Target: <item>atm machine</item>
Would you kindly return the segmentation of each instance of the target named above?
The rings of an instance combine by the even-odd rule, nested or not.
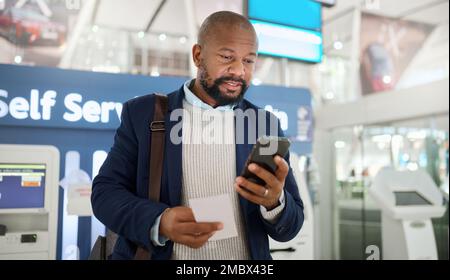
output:
[[[271,254],[274,260],[314,260],[314,229],[313,206],[312,200],[307,186],[306,175],[307,170],[306,166],[307,162],[304,156],[300,157],[291,151],[290,158],[290,164],[299,189],[300,196],[304,205],[304,223],[298,235],[290,241],[286,242],[278,242],[270,238],[269,238]]]
[[[0,259],[12,259],[16,260],[29,259],[56,259],[57,228],[59,177],[59,151],[53,146],[7,145],[0,145]]]
[[[383,168],[374,179],[373,183],[369,190],[369,193],[380,207],[382,214],[382,255],[384,260],[436,260],[438,257],[435,237],[431,218],[437,218],[442,216],[445,212],[442,194],[430,176],[424,170],[410,171],[397,171],[391,168]]]

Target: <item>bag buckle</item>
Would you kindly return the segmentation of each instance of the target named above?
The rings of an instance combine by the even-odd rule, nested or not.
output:
[[[165,126],[164,121],[152,121],[150,125],[150,130],[153,132],[158,132],[165,131]]]

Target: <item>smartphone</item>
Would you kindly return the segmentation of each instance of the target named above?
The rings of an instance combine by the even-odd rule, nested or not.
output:
[[[254,183],[264,186],[266,185],[265,181],[260,178],[248,170],[248,166],[252,163],[256,163],[261,167],[267,170],[274,175],[277,167],[274,161],[274,156],[278,155],[284,158],[288,152],[290,144],[289,139],[285,137],[269,136],[263,136],[258,139],[256,143],[253,147],[251,152],[246,162],[243,170],[241,176],[245,178]],[[276,145],[274,146],[268,146],[270,145]]]

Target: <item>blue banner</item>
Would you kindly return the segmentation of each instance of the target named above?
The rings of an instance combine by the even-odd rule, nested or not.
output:
[[[187,79],[179,77],[149,77],[134,75],[124,75],[55,69],[57,68],[28,67],[0,64],[0,125],[81,128],[106,129],[115,129],[119,126],[122,103],[134,97],[156,92],[168,93],[177,89]]]

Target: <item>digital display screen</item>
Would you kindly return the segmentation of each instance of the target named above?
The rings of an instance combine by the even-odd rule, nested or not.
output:
[[[322,27],[322,15],[321,10],[322,8],[320,3],[310,0],[285,0],[281,1],[277,0],[248,0],[248,15],[249,19],[253,19],[263,21],[305,29],[321,31]]]
[[[248,18],[256,30],[259,42],[259,54],[298,60],[314,63],[321,63],[323,55],[322,22],[322,7],[320,3],[310,0],[284,0],[281,6],[280,1],[270,0],[248,0],[247,4],[248,12]]]
[[[45,188],[46,164],[4,164],[0,163],[0,209],[38,208],[44,208],[45,200]]]
[[[413,191],[403,191],[401,192],[394,192],[396,200],[396,205],[399,206],[422,205],[432,205],[432,203],[430,202],[417,192]]]
[[[306,30],[275,24],[258,21],[254,20],[250,20],[254,27],[258,36],[259,44],[258,54],[273,56],[305,61],[313,63],[317,63],[322,61],[323,54],[322,41],[322,34],[318,32]]]

